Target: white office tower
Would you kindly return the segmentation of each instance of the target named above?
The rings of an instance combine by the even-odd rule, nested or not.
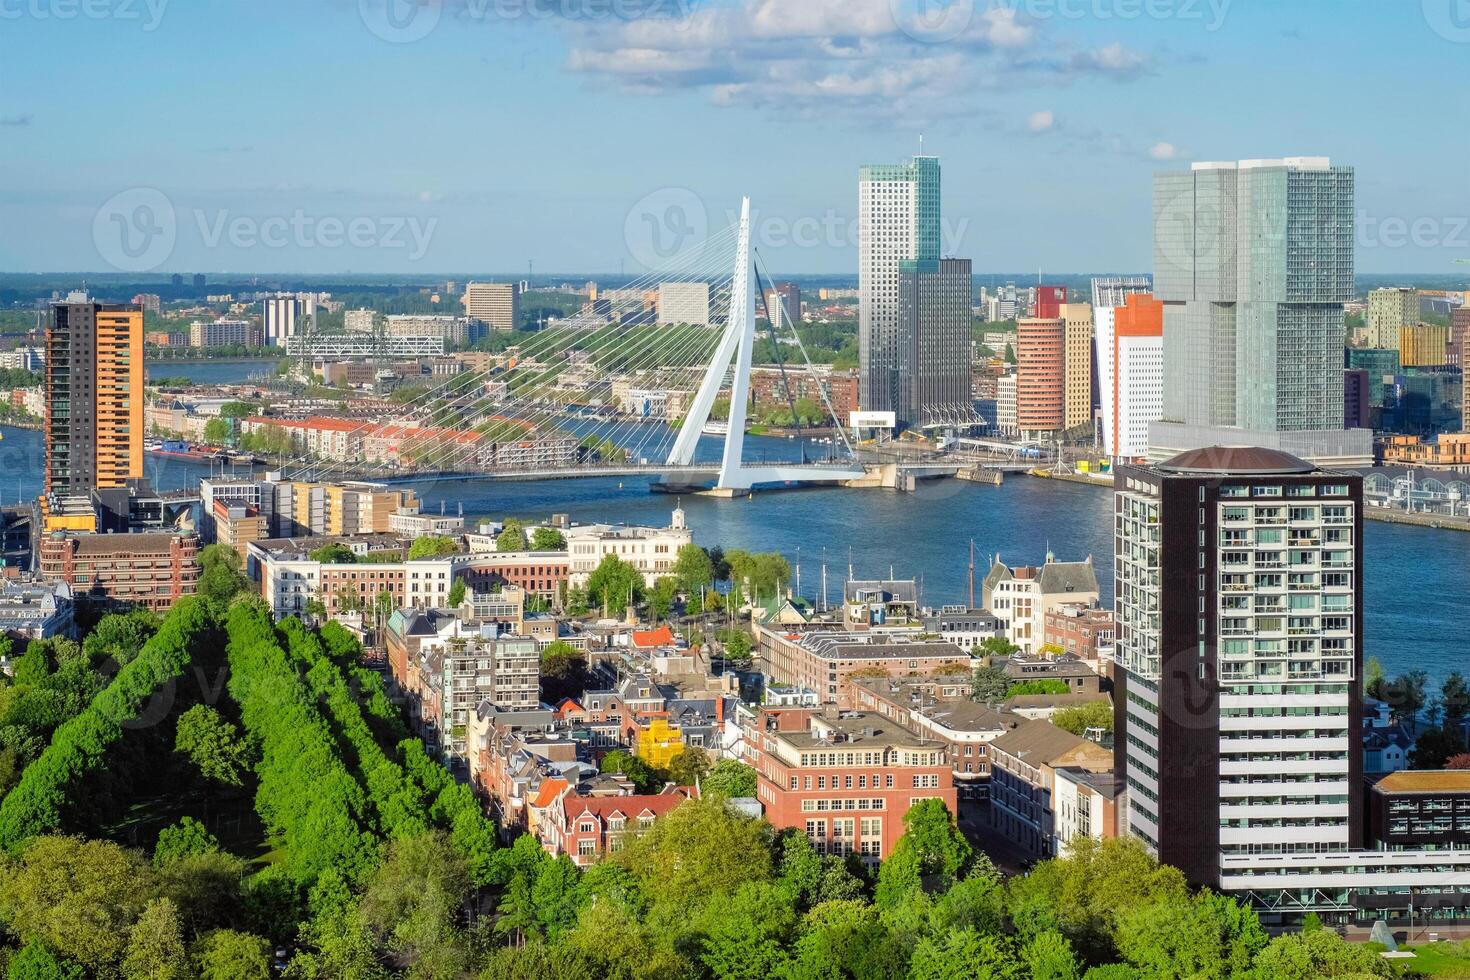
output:
[[[1120,295],[1123,302],[1116,306],[1094,307],[1094,339],[1099,388],[1100,417],[1103,449],[1106,455],[1117,461],[1140,460],[1148,455],[1149,425],[1162,418],[1164,382],[1163,315],[1161,303],[1145,292],[1131,292]]]
[[[297,336],[301,323],[305,317],[302,300],[293,297],[271,297],[263,300],[263,332],[266,346],[286,347],[289,340]]]

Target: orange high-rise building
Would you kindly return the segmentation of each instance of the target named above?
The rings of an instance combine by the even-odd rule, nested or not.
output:
[[[86,496],[95,488],[119,488],[143,475],[144,398],[143,313],[141,306],[102,304],[77,296],[53,305],[47,336],[45,428],[47,447],[45,491],[48,496]]]
[[[1017,425],[1023,438],[1044,440],[1059,436],[1065,427],[1066,334],[1064,319],[1020,318],[1017,322]]]

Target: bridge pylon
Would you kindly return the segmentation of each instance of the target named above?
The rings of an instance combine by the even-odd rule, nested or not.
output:
[[[805,464],[750,466],[743,465],[743,450],[756,322],[755,291],[750,245],[750,198],[744,197],[742,203],[734,273],[725,333],[715,352],[666,462],[672,466],[689,466],[718,395],[733,364],[729,419],[716,490],[737,493],[749,492],[756,484],[838,482],[862,478],[866,471],[860,464],[820,466]]]

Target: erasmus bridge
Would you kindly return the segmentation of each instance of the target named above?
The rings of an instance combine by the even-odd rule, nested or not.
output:
[[[752,244],[750,199],[743,200],[738,222],[672,259],[663,267],[533,334],[522,343],[436,384],[379,418],[340,420],[328,431],[310,434],[284,420],[279,425],[290,436],[292,457],[278,467],[297,479],[359,478],[394,482],[433,479],[538,479],[652,475],[669,487],[738,497],[760,486],[832,485],[891,486],[897,468],[919,477],[943,475],[932,466],[863,465],[795,328],[800,318],[762,276]],[[799,461],[745,460],[745,437],[759,304],[768,323],[779,374],[777,393],[785,397],[795,421],[798,399],[817,403],[833,435],[822,442],[823,460],[807,461],[805,439]],[[696,312],[682,324],[670,310],[651,318],[645,298],[666,288],[694,298]],[[710,458],[712,436],[724,437],[717,458]]]

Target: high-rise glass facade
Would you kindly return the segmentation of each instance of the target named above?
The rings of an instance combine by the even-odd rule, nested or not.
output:
[[[1353,235],[1354,179],[1352,168],[1332,166],[1325,157],[1195,164],[1190,171],[1158,174],[1155,179],[1155,287],[1165,306],[1165,396],[1161,440],[1173,450],[1220,442],[1255,442],[1300,452],[1333,443],[1344,456],[1363,439],[1344,434],[1342,356],[1345,339],[1344,303],[1353,297],[1354,240]],[[1240,429],[1249,434],[1230,438],[1221,429]]]
[[[916,263],[915,268],[936,269],[941,249],[940,216],[940,166],[937,157],[916,157],[909,164],[864,166],[859,171],[859,251],[860,301],[859,316],[860,400],[863,410],[904,412],[900,379],[907,341],[904,326],[904,263]]]

